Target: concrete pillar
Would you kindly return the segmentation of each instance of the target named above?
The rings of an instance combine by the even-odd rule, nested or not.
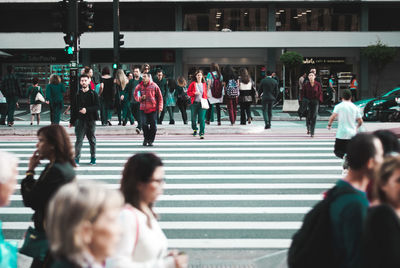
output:
[[[81,57],[80,63],[84,66],[90,66],[91,64],[90,50],[88,49],[84,49],[80,50],[80,59]]]
[[[175,8],[175,31],[182,31],[183,29],[183,21],[182,6],[181,4],[177,4]]]
[[[371,91],[369,87],[369,74],[368,59],[364,56],[361,53],[361,49],[360,51],[360,66],[359,71],[360,69],[359,80],[359,98],[371,96]],[[361,5],[360,31],[368,31],[369,25],[369,9],[368,5],[364,3],[364,4]]]
[[[275,22],[276,5],[272,3],[268,5],[268,26],[267,24],[268,31],[276,31],[276,20]]]
[[[276,48],[267,48],[267,67],[266,65],[267,70],[276,71]]]

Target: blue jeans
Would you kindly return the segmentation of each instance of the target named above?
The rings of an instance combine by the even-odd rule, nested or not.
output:
[[[142,110],[140,111],[141,117],[141,121],[144,138],[144,141],[153,143],[154,142],[157,130],[157,112],[146,113]]]

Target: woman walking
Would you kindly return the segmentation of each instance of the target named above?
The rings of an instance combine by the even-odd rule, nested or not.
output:
[[[110,71],[109,67],[105,67],[102,69],[102,73],[100,85],[99,97],[101,109],[102,119],[101,117],[102,124],[103,126],[107,125],[112,126],[111,121],[113,110],[115,99],[115,88],[113,84],[113,79],[110,75]]]
[[[50,105],[50,115],[51,123],[54,124],[59,124],[61,117],[61,111],[63,107],[63,95],[66,91],[66,89],[64,85],[61,81],[61,77],[56,74],[52,74],[50,77],[50,83],[47,85],[46,90],[46,103]]]
[[[356,75],[354,74],[351,79],[350,86],[349,85],[352,95],[352,100],[353,102],[357,101],[357,95],[358,83]]]
[[[217,119],[218,125],[221,125],[221,108],[220,106],[223,101],[223,85],[222,87],[223,78],[218,63],[211,63],[210,68],[210,72],[208,73],[206,78],[208,91],[207,93],[210,106],[206,113],[206,123],[209,124],[214,121],[214,106],[217,114]]]
[[[168,78],[167,81],[167,88],[165,106],[166,104],[165,110],[166,108],[169,116],[169,124],[175,124],[174,115],[174,109],[176,105],[175,94],[176,87],[176,83],[174,79],[170,78]]]
[[[233,126],[235,123],[237,115],[237,108],[239,92],[239,82],[235,73],[234,69],[230,66],[229,65],[224,68],[224,83],[225,93],[227,97],[227,107],[231,124]]]
[[[248,70],[245,68],[241,68],[239,72],[240,73],[239,86],[240,93],[239,97],[240,111],[241,109],[240,120],[240,124],[242,125],[246,125],[246,121],[250,124],[252,119],[251,114],[250,107],[252,102],[256,100],[256,95],[255,84],[248,73]]]
[[[200,124],[200,130],[199,135],[200,139],[204,139],[205,125],[205,117],[206,109],[202,105],[202,99],[207,100],[207,85],[205,82],[202,69],[195,72],[195,80],[189,86],[187,94],[191,97],[191,121],[193,133],[193,136],[196,136],[198,131],[197,122],[201,123]]]
[[[179,76],[177,80],[177,85],[175,91],[175,96],[177,100],[177,105],[181,113],[184,124],[187,124],[187,114],[186,109],[188,105],[188,101],[187,88],[186,89],[187,84],[186,80],[183,76]]]
[[[46,209],[50,200],[57,190],[63,185],[72,181],[75,177],[75,172],[73,168],[75,165],[71,143],[69,136],[63,127],[59,125],[51,125],[39,129],[37,133],[38,141],[36,150],[30,158],[28,168],[25,179],[21,181],[21,192],[24,205],[34,209],[33,220],[36,231],[44,234],[44,219],[46,215]],[[44,263],[51,264],[51,258],[48,253],[44,259],[34,258],[31,268],[43,267]],[[48,160],[49,162],[45,167],[38,179],[34,179],[36,167],[40,164],[42,160]]]
[[[314,137],[315,128],[316,122],[319,106],[319,104],[323,102],[323,97],[321,85],[319,82],[315,81],[315,73],[309,73],[308,77],[310,81],[304,84],[301,99],[301,101],[305,100],[308,101],[308,109],[306,121],[307,129],[307,133]]]
[[[121,187],[121,191],[125,199],[126,204],[120,216],[120,220],[123,233],[117,247],[116,254],[107,261],[107,267],[119,268],[130,267],[146,268],[151,267],[178,268],[186,268],[188,259],[186,254],[179,254],[175,251],[167,252],[167,239],[159,225],[153,206],[157,199],[163,192],[164,181],[165,173],[161,159],[155,155],[150,153],[141,153],[133,156],[126,163],[122,174]]]
[[[30,107],[31,117],[31,121],[30,125],[33,125],[33,121],[36,114],[37,120],[37,125],[41,124],[40,123],[41,104],[42,102],[38,100],[37,102],[36,99],[38,93],[42,95],[43,98],[44,94],[40,86],[38,85],[39,81],[38,77],[34,77],[32,81],[33,85],[29,87],[28,92]]]
[[[114,83],[115,89],[115,107],[117,111],[118,121],[119,121],[118,125],[121,125],[123,116],[122,114],[123,108],[125,108],[125,112],[127,107],[122,107],[129,102],[124,102],[123,90],[124,90],[129,81],[124,72],[122,69],[118,69],[115,75]]]

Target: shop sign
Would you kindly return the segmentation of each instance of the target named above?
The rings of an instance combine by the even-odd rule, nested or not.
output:
[[[303,64],[341,64],[345,63],[345,57],[307,57],[303,59]]]

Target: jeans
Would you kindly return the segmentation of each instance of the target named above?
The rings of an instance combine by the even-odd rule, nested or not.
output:
[[[76,137],[75,150],[75,159],[79,161],[81,154],[81,149],[84,137],[86,135],[90,145],[90,153],[92,158],[96,158],[96,145],[95,130],[96,122],[94,121],[90,121],[86,120],[78,119],[75,124],[75,133]]]
[[[140,111],[141,115],[141,120],[144,138],[144,141],[153,143],[154,142],[157,130],[157,112],[146,113],[142,110]]]
[[[262,100],[262,108],[264,121],[265,123],[265,127],[271,127],[272,113],[272,109],[273,101],[269,100]]]
[[[227,98],[227,107],[231,124],[234,124],[236,120],[237,113],[237,109],[238,99],[237,97],[233,98]]]
[[[0,103],[0,124],[5,125],[5,123],[7,115],[8,108],[6,107],[8,107],[7,103]]]
[[[159,112],[158,115],[158,123],[161,124],[162,124],[162,122],[164,119],[165,113],[167,109],[166,104],[165,98],[163,95],[163,109],[160,114]]]
[[[251,102],[243,102],[241,103],[240,104],[241,113],[240,116],[240,122],[245,125],[247,120],[251,118],[251,112],[250,110]],[[247,119],[246,117],[247,114]]]
[[[308,109],[306,121],[307,129],[307,131],[309,131],[311,135],[315,135],[314,134],[316,122],[319,106],[319,100],[315,99],[311,99],[308,104]]]
[[[214,120],[214,109],[215,111],[216,109],[217,117],[217,122],[221,122],[221,103],[217,103],[213,104],[210,104],[210,108],[206,111],[206,121],[213,122]],[[215,106],[215,109],[214,108]]]
[[[18,102],[18,97],[14,96],[12,97],[8,97],[6,98],[7,106],[8,106],[7,113],[8,123],[10,123],[14,122],[14,115],[16,107],[16,103]]]
[[[204,135],[205,129],[205,116],[206,110],[201,108],[201,103],[199,102],[194,102],[191,106],[191,120],[192,128],[194,131],[198,131],[197,122],[198,120],[200,124],[200,130],[199,135]]]
[[[134,119],[131,112],[130,106],[130,102],[124,102],[123,100],[122,105],[122,114],[123,122],[125,123],[129,120],[132,125],[134,123]]]

